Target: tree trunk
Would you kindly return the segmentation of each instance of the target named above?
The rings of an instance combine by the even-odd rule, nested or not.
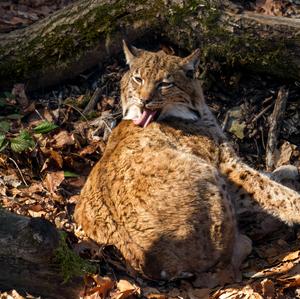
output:
[[[42,296],[42,298],[71,298],[69,299],[79,298],[79,292],[82,287],[82,282],[78,279],[63,284],[64,280],[60,273],[60,266],[56,260],[56,250],[60,245],[60,238],[59,234],[53,225],[49,222],[40,218],[31,218],[13,214],[1,209],[0,214],[0,291],[15,289],[19,292]]]
[[[117,55],[121,50],[121,39],[125,38],[130,42],[146,36],[161,36],[188,50],[201,46],[203,55],[207,58],[213,56],[224,61],[228,64],[237,64],[286,78],[299,79],[300,75],[300,41],[299,37],[300,27],[300,21],[292,18],[266,16],[243,11],[230,1],[210,0],[188,0],[182,1],[176,0],[170,1],[152,0],[146,1],[134,0],[129,2],[124,0],[80,0],[75,3],[26,28],[9,33],[0,35],[0,86],[7,87],[16,82],[25,82],[29,89],[35,89],[56,84],[66,79],[71,78],[96,65],[107,61],[111,55]]]

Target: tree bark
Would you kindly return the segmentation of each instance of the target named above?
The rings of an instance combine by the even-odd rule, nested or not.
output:
[[[223,61],[230,65],[240,65],[279,76],[298,80],[300,76],[300,21],[292,18],[266,16],[244,11],[231,1],[209,0],[175,0],[171,1],[153,0],[146,1],[134,0],[129,2],[124,0],[80,0],[75,3],[24,29],[0,35],[0,86],[6,87],[16,82],[22,82],[27,84],[28,89],[36,89],[56,84],[63,80],[71,78],[100,63],[105,63],[111,55],[115,55],[121,52],[121,39],[125,38],[130,42],[145,37],[161,36],[187,50],[191,50],[196,47],[201,47],[204,58],[214,57]]]
[[[63,284],[64,280],[60,273],[60,266],[55,259],[56,251],[60,243],[59,233],[51,223],[41,218],[30,218],[14,214],[1,209],[0,214],[0,288],[1,291],[14,289],[22,293],[28,293],[35,295],[42,296],[42,298],[71,298],[69,299],[79,298],[79,292],[82,287],[82,283],[80,279],[75,279],[69,282]]]

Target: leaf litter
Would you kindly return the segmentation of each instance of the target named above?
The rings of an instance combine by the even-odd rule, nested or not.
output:
[[[188,299],[203,298],[296,298],[300,287],[299,264],[299,241],[300,231],[296,228],[288,228],[281,225],[266,223],[266,232],[257,231],[249,222],[241,223],[254,241],[254,250],[242,266],[243,280],[237,284],[227,284],[228,274],[223,274],[224,286],[212,289],[197,287],[197,283],[191,279],[174,281],[162,284],[141,278],[127,265],[116,249],[111,246],[100,246],[87,239],[79,227],[73,222],[73,211],[81,189],[92,167],[102,155],[110,132],[120,119],[119,82],[125,70],[122,63],[114,62],[105,69],[98,80],[92,75],[81,84],[64,86],[46,93],[27,94],[24,85],[18,84],[13,90],[0,96],[2,105],[0,124],[0,136],[4,136],[2,143],[7,142],[7,146],[0,151],[0,201],[1,207],[22,215],[45,218],[68,233],[69,243],[74,251],[82,257],[93,261],[99,265],[97,274],[90,274],[83,278],[86,284],[81,298],[112,298],[116,299],[137,298],[159,299],[172,298],[184,298]],[[249,164],[258,169],[264,170],[265,145],[268,133],[268,118],[272,111],[270,104],[275,98],[281,84],[277,80],[261,78],[256,74],[233,73],[228,76],[220,74],[220,66],[211,66],[209,78],[204,81],[207,101],[229,135],[239,149],[239,153]],[[300,110],[300,88],[295,84],[291,83],[288,109],[283,123],[277,160],[277,166],[293,164],[298,169],[300,164],[299,156],[300,132],[289,127],[291,123]],[[83,112],[98,86],[102,91],[94,110],[84,115]],[[30,298],[13,291],[9,293],[1,293],[0,298]]]

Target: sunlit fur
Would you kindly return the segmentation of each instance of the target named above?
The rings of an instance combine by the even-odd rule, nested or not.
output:
[[[194,71],[199,57],[199,51],[196,51],[186,58],[173,57],[162,52],[153,53],[124,46],[125,57],[130,68],[123,78],[121,84],[122,104],[125,119],[113,130],[101,159],[92,170],[83,189],[75,210],[74,218],[78,224],[82,226],[87,236],[101,244],[113,244],[118,248],[132,268],[148,277],[156,279],[172,279],[180,277],[187,272],[193,273],[200,277],[198,282],[207,288],[219,283],[214,273],[208,280],[207,271],[216,270],[220,275],[220,282],[224,282],[224,277],[240,278],[239,268],[243,260],[251,252],[251,241],[244,235],[240,233],[237,224],[237,215],[246,210],[253,217],[260,213],[265,219],[270,215],[289,224],[300,223],[300,194],[274,181],[243,163],[237,156],[205,102],[200,83],[186,75],[187,70]],[[144,108],[160,111],[160,121],[155,120],[145,127],[137,125],[131,119],[139,118]],[[164,89],[158,86],[164,81]]]
[[[186,76],[186,71],[194,71],[199,59],[199,51],[195,52],[191,55],[185,58],[168,55],[162,51],[156,52],[150,52],[142,50],[138,50],[135,57],[132,53],[129,63],[131,69],[126,73],[121,82],[123,115],[123,119],[134,119],[139,118],[142,112],[143,108],[160,111],[159,119],[163,119],[170,116],[178,117],[182,119],[189,119],[196,120],[199,116],[197,113],[197,103],[195,102],[194,91],[190,83],[192,79]],[[135,79],[140,78],[141,83]]]

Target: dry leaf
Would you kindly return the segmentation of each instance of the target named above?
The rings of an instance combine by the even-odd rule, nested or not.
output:
[[[102,299],[106,298],[108,294],[112,289],[113,288],[115,283],[113,282],[111,278],[107,277],[102,277],[98,275],[91,275],[93,276],[88,276],[93,280],[96,285],[97,286],[93,287],[86,292],[86,294],[85,298],[88,299],[93,298],[88,296],[96,295],[99,295]]]
[[[44,180],[44,184],[47,189],[51,194],[55,194],[57,192],[58,188],[63,181],[64,179],[64,171],[60,171],[56,172],[48,172]]]
[[[48,155],[51,155],[45,161],[41,169],[41,173],[42,172],[46,170],[50,167],[52,163],[50,162],[54,161],[56,165],[54,166],[59,166],[57,167],[62,168],[63,164],[63,160],[62,156],[59,152],[52,150],[48,150],[44,148],[43,152]]]
[[[116,299],[125,299],[135,294],[140,294],[140,288],[132,284],[129,281],[122,279],[117,282],[117,287],[118,291],[113,294],[111,298]]]
[[[48,213],[45,211],[40,211],[36,212],[32,210],[29,209],[28,212],[30,216],[35,218],[44,216]]]
[[[145,298],[150,299],[167,299],[168,297],[166,295],[162,294],[151,293],[145,296],[147,297]]]
[[[298,251],[291,252],[284,256],[285,257],[281,260],[284,261],[291,261],[297,259],[299,259],[300,254],[300,250],[296,250]]]
[[[15,290],[11,290],[13,291],[2,293],[0,293],[0,299],[24,299],[26,298],[22,296]],[[34,298],[33,296],[32,298]]]
[[[50,154],[51,158],[55,161],[60,168],[62,168],[63,164],[63,160],[62,156],[59,152],[52,150],[50,150]]]
[[[292,155],[296,148],[296,145],[289,143],[291,142],[285,141],[284,142],[281,146],[279,152],[280,152],[279,157],[276,163],[276,168],[281,167],[279,166],[290,164],[290,160]]]
[[[276,293],[275,292],[275,287],[273,281],[272,281],[269,279],[265,279],[253,285],[253,289],[260,294],[266,299],[270,299],[275,298]]]
[[[254,290],[251,285],[248,285],[242,288],[228,288],[218,291],[214,294],[212,298],[225,299],[265,299],[260,294],[255,291]]]
[[[57,134],[53,136],[53,147],[58,148],[60,149],[65,147],[69,145],[74,145],[75,143],[75,139],[73,133],[70,133],[66,131],[62,131]]]
[[[284,262],[274,267],[268,268],[258,272],[253,275],[252,278],[259,278],[268,277],[273,275],[277,275],[286,273],[294,267],[294,263],[292,262]]]
[[[300,287],[300,274],[295,274],[297,275],[291,276],[281,277],[277,279],[277,282],[281,284],[284,288],[299,287]]]
[[[161,294],[159,290],[155,288],[151,287],[145,287],[142,289],[143,293],[143,294],[146,298],[151,299],[167,299],[168,297],[167,295],[163,294]]]
[[[82,156],[84,156],[89,155],[95,153],[98,148],[99,148],[99,142],[94,142],[90,144],[85,147],[79,151],[79,155]]]

